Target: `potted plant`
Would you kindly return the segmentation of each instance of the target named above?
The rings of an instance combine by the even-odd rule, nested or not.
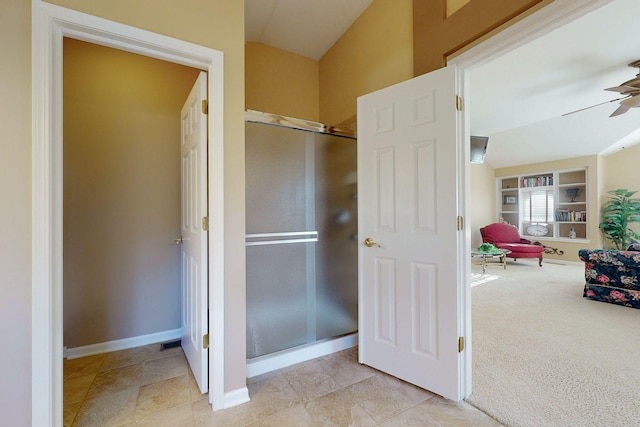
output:
[[[637,192],[624,189],[618,189],[607,192],[612,196],[604,205],[602,213],[602,220],[599,227],[608,239],[610,239],[618,250],[625,250],[633,242],[640,239],[640,235],[628,227],[630,223],[640,223],[640,199],[631,197]]]

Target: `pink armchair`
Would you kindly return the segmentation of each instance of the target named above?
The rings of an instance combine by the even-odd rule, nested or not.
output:
[[[539,266],[542,266],[542,262],[544,246],[532,244],[530,240],[522,239],[519,234],[518,228],[510,224],[498,223],[494,223],[481,228],[480,231],[484,243],[490,243],[498,248],[512,251],[506,258],[511,258],[515,261],[518,258],[538,258],[539,262]]]

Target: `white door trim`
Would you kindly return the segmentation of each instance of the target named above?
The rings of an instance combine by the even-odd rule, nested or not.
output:
[[[471,240],[469,223],[471,219],[467,196],[470,192],[469,144],[464,143],[470,139],[470,111],[472,107],[469,79],[471,71],[541,36],[613,1],[614,0],[557,0],[475,46],[461,53],[455,53],[447,58],[447,65],[456,65],[459,70],[459,87],[463,101],[463,118],[460,122],[458,143],[464,145],[458,149],[459,157],[458,161],[462,164],[458,178],[459,188],[464,189],[456,197],[466,223],[463,234],[460,238],[466,240],[460,247],[458,267],[460,276],[465,278],[458,301],[461,318],[459,323],[462,327],[461,336],[465,336],[465,349],[461,363],[460,389],[466,399],[472,392],[472,339],[470,273],[470,244]]]
[[[223,113],[223,54],[219,51],[139,29],[57,6],[38,0],[32,0],[32,269],[32,425],[45,426],[62,426],[62,406],[63,391],[62,248],[62,45],[63,36],[181,64],[208,72],[209,113],[208,118],[209,140],[208,169],[210,231],[209,236],[210,315],[209,322],[211,345],[209,364],[210,391],[209,400],[214,410],[224,408],[224,245],[223,156],[224,152]]]

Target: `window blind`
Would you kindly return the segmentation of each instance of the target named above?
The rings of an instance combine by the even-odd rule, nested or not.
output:
[[[523,222],[535,222],[546,223],[553,222],[554,216],[554,200],[552,188],[547,190],[535,190],[523,192],[521,204],[522,202]]]

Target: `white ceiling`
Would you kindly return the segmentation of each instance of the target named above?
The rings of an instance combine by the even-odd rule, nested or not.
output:
[[[640,108],[632,109],[625,114],[612,118],[608,116],[618,107],[618,102],[609,103],[562,117],[567,113],[620,97],[617,93],[603,90],[635,77],[639,70],[626,65],[640,58],[640,39],[637,35],[637,19],[640,14],[640,3],[636,0],[617,0],[576,20],[476,70],[471,73],[471,134],[490,137],[486,160],[494,168],[609,152],[640,142]]]
[[[471,75],[471,134],[490,137],[486,160],[494,168],[611,152],[640,142],[640,108],[632,109],[625,114],[611,118],[607,116],[617,108],[617,101],[562,117],[567,113],[616,98],[618,94],[602,90],[633,78],[638,71],[626,65],[640,58],[640,37],[636,36],[640,4],[639,0],[615,0],[609,4],[473,71]],[[245,33],[247,41],[256,41],[311,58],[319,60],[370,4],[371,0],[245,0]]]
[[[374,0],[245,0],[245,37],[247,42],[259,42],[307,57],[318,60],[324,55],[370,4]]]

